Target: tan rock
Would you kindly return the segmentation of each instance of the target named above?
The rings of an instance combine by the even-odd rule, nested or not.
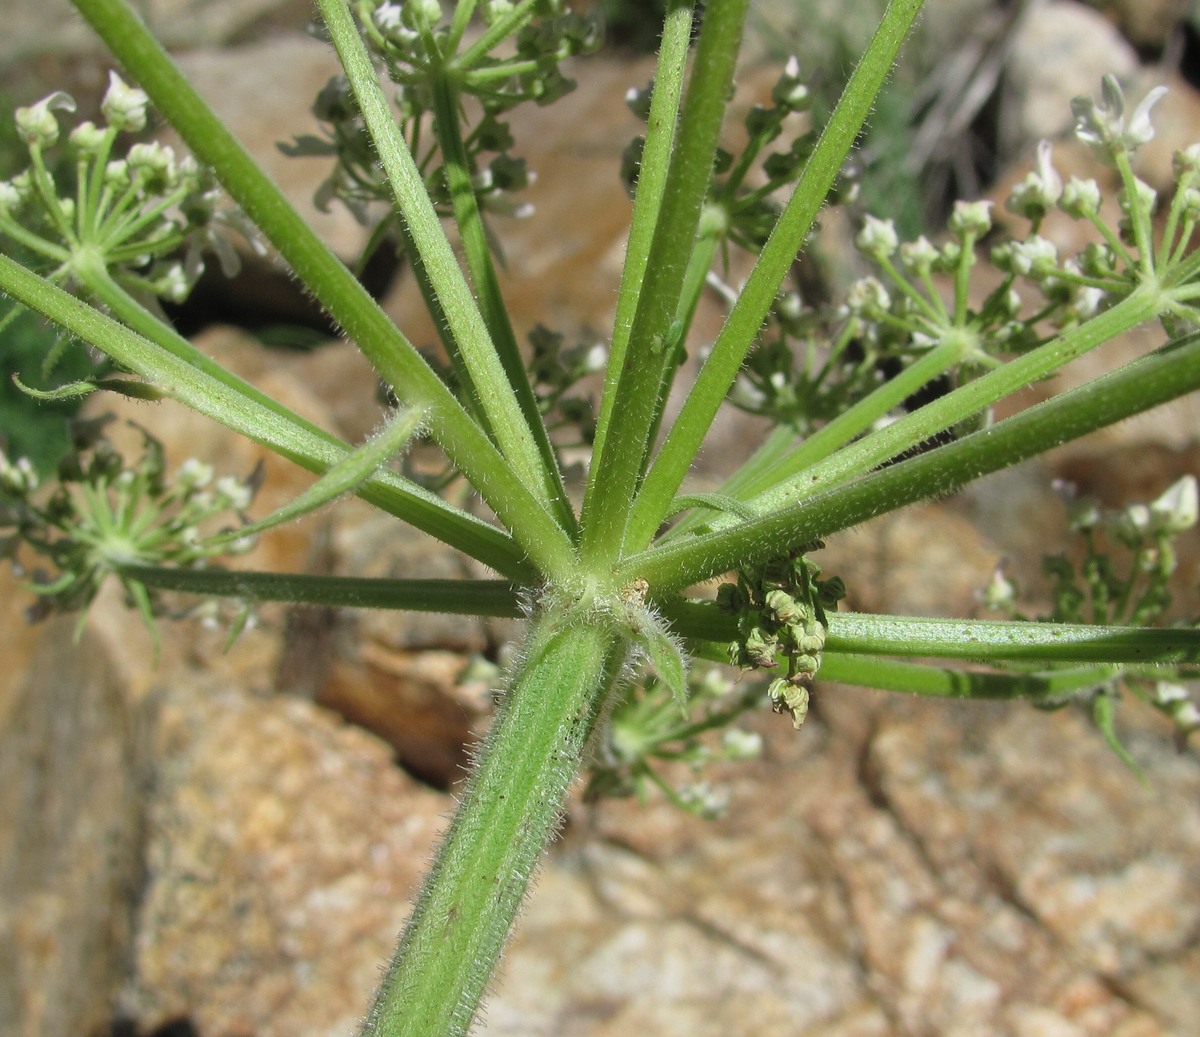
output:
[[[148,816],[147,874],[133,976],[124,1001],[127,1012],[148,1023],[186,1016],[202,1034],[346,1034],[361,1018],[402,923],[448,801],[398,772],[385,745],[309,703],[281,698],[256,698],[209,678],[178,679],[153,697],[151,742],[156,760],[155,797]]]
[[[135,902],[140,882],[144,760],[135,715],[100,640],[87,631],[78,644],[72,642],[73,620],[60,618],[30,629],[21,614],[30,599],[5,570],[0,573],[0,636],[5,664],[0,673],[0,913],[0,1031],[18,1037],[95,1033],[111,1018],[115,993],[124,976],[133,939]]]

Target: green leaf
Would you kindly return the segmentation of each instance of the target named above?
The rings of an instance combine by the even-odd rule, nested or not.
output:
[[[698,493],[676,496],[671,508],[665,517],[669,518],[688,509],[705,509],[730,514],[740,519],[749,520],[756,518],[758,514],[753,508],[730,496],[718,493]]]
[[[638,608],[636,616],[636,643],[645,654],[660,680],[670,691],[682,714],[687,716],[687,668],[682,651],[675,639],[668,633],[660,618],[644,608]]]
[[[14,372],[12,381],[22,392],[35,399],[46,401],[61,401],[81,398],[97,391],[112,391],[130,398],[149,400],[162,399],[166,394],[156,387],[134,379],[116,378],[74,381],[49,390],[40,390],[26,385]]]
[[[402,449],[419,429],[426,416],[422,409],[399,410],[379,433],[331,467],[305,491],[269,516],[248,526],[225,532],[208,540],[210,544],[225,543],[251,536],[300,517],[354,490],[374,474],[381,466]]]
[[[1115,730],[1116,696],[1102,690],[1093,700],[1093,720],[1110,748],[1143,785],[1150,784],[1145,773],[1119,739]]]

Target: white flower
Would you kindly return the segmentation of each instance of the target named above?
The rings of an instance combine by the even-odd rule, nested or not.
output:
[[[1037,148],[1036,168],[1028,173],[1022,181],[1015,186],[1006,204],[1009,211],[1032,220],[1040,219],[1054,206],[1064,192],[1061,178],[1053,166],[1051,158],[1052,147],[1049,141],[1042,139]]]
[[[737,728],[730,728],[723,732],[721,740],[722,749],[727,759],[734,760],[752,759],[761,755],[763,744],[762,736],[754,732],[750,732]]]
[[[1076,119],[1076,136],[1104,155],[1133,150],[1152,139],[1154,134],[1150,118],[1150,110],[1167,92],[1166,86],[1158,86],[1147,94],[1126,120],[1124,95],[1116,78],[1108,74],[1102,81],[1102,97],[1099,103],[1092,97],[1078,97],[1071,102]]]
[[[224,476],[215,483],[215,491],[226,502],[227,506],[239,511],[243,510],[250,505],[254,493],[251,488],[232,476]]]

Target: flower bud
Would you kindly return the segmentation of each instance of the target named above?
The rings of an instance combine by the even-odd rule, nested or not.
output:
[[[224,476],[215,483],[214,489],[226,506],[241,511],[248,507],[253,498],[253,489],[249,486],[232,476]]]
[[[1118,202],[1122,211],[1127,215],[1131,215],[1134,209],[1147,215],[1154,211],[1157,200],[1157,192],[1148,184],[1139,178],[1133,177],[1135,195],[1131,198],[1128,192],[1123,190],[1118,193]]]
[[[58,140],[59,126],[53,112],[57,110],[72,112],[76,111],[76,103],[71,96],[62,91],[56,91],[33,105],[16,109],[15,120],[19,136],[28,145],[43,148],[51,147]]]
[[[1036,168],[1028,173],[1022,181],[1015,186],[1006,204],[1009,211],[1037,222],[1058,202],[1063,190],[1062,179],[1052,165],[1050,141],[1042,140],[1037,147]]]
[[[486,25],[490,25],[510,13],[514,8],[514,4],[509,0],[484,0],[479,9],[481,17]]]
[[[846,304],[851,314],[873,316],[888,312],[891,302],[890,296],[885,287],[877,278],[868,276],[853,283],[847,292]]]
[[[69,134],[68,141],[71,148],[78,154],[82,156],[93,156],[98,154],[103,145],[106,135],[105,131],[97,127],[92,121],[86,121],[77,125]]]
[[[1153,527],[1156,531],[1171,534],[1179,534],[1197,525],[1200,498],[1196,476],[1188,474],[1180,478],[1149,505]]]
[[[927,275],[933,268],[938,259],[938,251],[926,236],[922,235],[914,241],[904,243],[900,246],[899,253],[900,261],[906,269],[919,275]]]
[[[744,760],[757,758],[761,755],[763,746],[763,739],[759,734],[736,728],[729,728],[722,733],[721,743],[723,754],[729,760]]]
[[[0,450],[0,487],[17,496],[22,497],[36,490],[39,482],[37,474],[28,458],[21,456],[15,463],[10,461],[4,452]]]
[[[13,182],[5,180],[0,180],[0,216],[7,216],[21,205],[25,196]]]
[[[109,86],[101,103],[101,109],[110,127],[121,131],[138,132],[145,128],[147,119],[148,96],[143,90],[128,86],[114,71],[109,72]]]
[[[798,58],[794,55],[788,59],[783,73],[772,90],[772,100],[775,105],[788,111],[805,111],[811,103],[811,92],[807,83],[801,79]]]
[[[881,220],[867,213],[863,227],[855,240],[856,246],[861,252],[877,260],[883,260],[894,254],[900,244],[893,220]]]
[[[442,15],[440,0],[407,0],[402,6],[401,17],[404,25],[413,30],[419,32],[432,30],[440,22]]]
[[[1014,273],[1035,279],[1056,273],[1058,258],[1057,249],[1053,242],[1037,234],[1022,242],[1012,242],[1010,249],[1011,265]]]
[[[1178,181],[1187,177],[1193,177],[1200,176],[1200,143],[1193,143],[1185,148],[1174,152],[1172,161],[1174,173]]]
[[[1072,175],[1060,195],[1059,204],[1062,211],[1073,218],[1091,218],[1098,215],[1101,203],[1101,194],[1099,186],[1095,180],[1090,178],[1085,180]]]
[[[984,589],[981,596],[984,606],[992,611],[1008,612],[1014,607],[1017,597],[1017,588],[1006,576],[1003,563],[996,566],[988,583]]]
[[[992,224],[990,213],[992,202],[987,200],[968,202],[960,200],[956,202],[949,222],[950,231],[960,239],[970,238],[976,240],[984,236],[991,230]]]

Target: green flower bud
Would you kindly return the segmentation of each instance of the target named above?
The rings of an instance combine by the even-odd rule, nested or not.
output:
[[[765,605],[776,617],[781,623],[788,624],[802,621],[808,616],[809,611],[803,603],[795,600],[787,591],[779,589],[768,592],[765,598]]]
[[[1090,218],[1098,215],[1101,203],[1101,191],[1096,181],[1090,178],[1085,180],[1072,175],[1060,195],[1059,206],[1064,213],[1073,218]]]
[[[809,708],[809,690],[802,684],[797,684],[783,678],[779,678],[771,682],[768,688],[768,696],[776,712],[789,712],[792,716],[794,728],[798,730],[803,724]]]
[[[404,25],[417,32],[432,30],[440,21],[442,17],[442,10],[439,0],[405,0],[402,6],[401,19]]]
[[[922,276],[928,274],[933,268],[938,258],[938,251],[925,235],[921,235],[917,240],[901,244],[899,251],[900,260],[905,269]]]
[[[16,108],[15,120],[19,136],[28,145],[43,148],[51,147],[58,141],[59,127],[53,112],[57,110],[72,112],[76,111],[76,103],[71,96],[62,91],[55,91],[32,106]]]
[[[975,241],[983,237],[991,230],[992,224],[990,213],[992,202],[987,200],[981,200],[973,202],[956,201],[949,222],[949,229],[960,241],[969,238]]]
[[[92,156],[98,154],[105,140],[106,132],[98,127],[92,121],[86,121],[77,125],[69,134],[68,143],[75,152],[82,156]]]
[[[1062,180],[1052,165],[1050,141],[1043,140],[1038,144],[1036,168],[1028,173],[1022,181],[1015,186],[1006,204],[1009,211],[1035,221],[1040,220],[1057,203],[1063,192]]]
[[[0,180],[0,216],[8,216],[23,203],[25,196],[12,181]]]
[[[114,71],[109,72],[109,86],[101,103],[101,109],[110,127],[121,131],[138,132],[145,128],[147,118],[148,96],[144,91],[128,86]]]
[[[807,110],[811,103],[811,92],[808,85],[801,79],[798,59],[794,54],[787,61],[782,75],[775,85],[772,92],[772,100],[775,105],[788,111],[797,112]]]
[[[514,4],[509,0],[484,0],[479,9],[481,17],[486,25],[490,25],[510,13],[514,8]]]
[[[895,253],[900,244],[894,223],[891,219],[881,220],[867,213],[864,226],[855,240],[856,247],[863,253],[877,260],[886,259]]]

